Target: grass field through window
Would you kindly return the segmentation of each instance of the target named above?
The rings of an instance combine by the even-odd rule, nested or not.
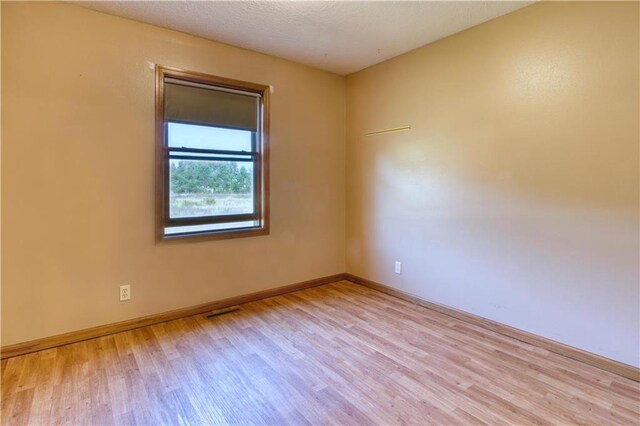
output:
[[[170,201],[170,209],[171,217],[188,217],[209,216],[231,214],[244,214],[253,212],[253,198],[251,193],[243,194],[222,194],[200,193],[189,193],[187,194],[171,194]]]

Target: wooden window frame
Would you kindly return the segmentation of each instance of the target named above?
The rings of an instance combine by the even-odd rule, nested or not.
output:
[[[155,183],[156,187],[155,206],[156,241],[163,242],[187,239],[194,240],[213,240],[268,235],[269,231],[269,105],[270,86],[268,86],[169,67],[156,65],[155,129],[156,173]],[[165,78],[171,78],[229,89],[259,94],[260,125],[257,131],[260,135],[254,143],[257,152],[254,164],[254,208],[256,217],[251,219],[259,222],[259,226],[248,228],[238,228],[174,234],[165,235],[165,228],[175,226],[180,219],[169,219],[169,155],[164,114],[164,90]],[[242,215],[230,215],[223,221],[219,216],[189,220],[189,224],[198,224],[231,223]]]

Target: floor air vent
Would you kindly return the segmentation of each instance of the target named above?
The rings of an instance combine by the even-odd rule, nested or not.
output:
[[[241,306],[231,306],[233,307],[224,308],[212,311],[205,315],[203,316],[207,319],[213,319],[220,316],[236,312],[241,310]]]

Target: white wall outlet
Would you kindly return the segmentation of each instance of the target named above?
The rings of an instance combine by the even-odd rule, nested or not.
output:
[[[119,300],[122,301],[126,301],[131,299],[131,294],[130,285],[122,285],[121,287],[120,285]]]
[[[395,264],[395,268],[394,270],[396,274],[401,274],[402,270],[402,263],[400,261],[396,261]]]

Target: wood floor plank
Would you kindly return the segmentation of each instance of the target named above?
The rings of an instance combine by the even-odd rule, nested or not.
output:
[[[340,282],[242,305],[242,310],[211,319],[198,315],[9,359],[1,363],[2,393],[0,420],[3,425],[90,424],[260,424],[271,425],[358,424],[474,425],[523,424],[640,424],[640,383],[616,375],[409,302],[348,282]]]

